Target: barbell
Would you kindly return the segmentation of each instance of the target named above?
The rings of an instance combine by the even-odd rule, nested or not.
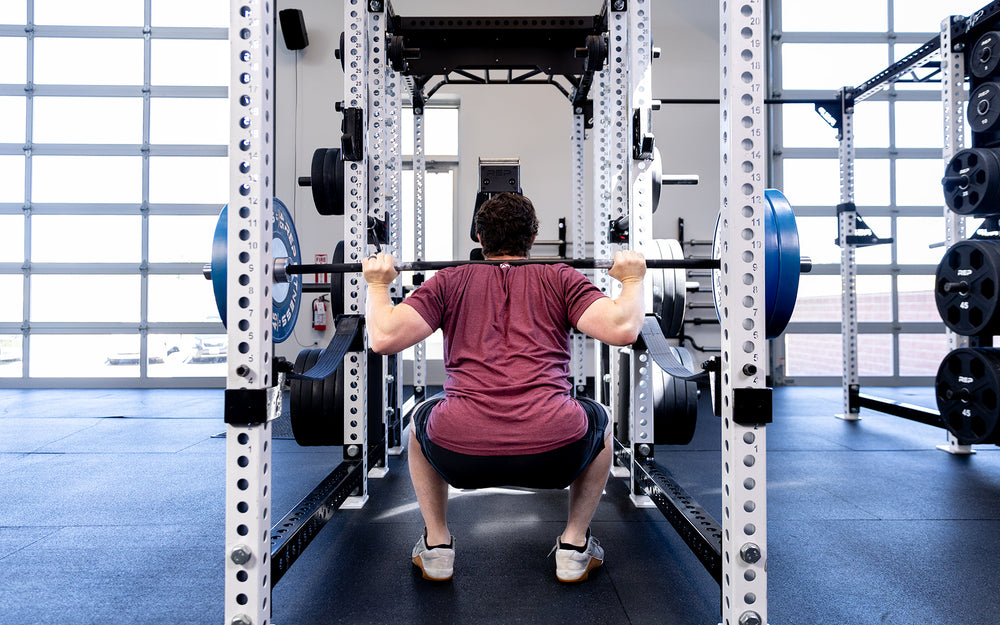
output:
[[[767,337],[774,338],[784,330],[791,316],[797,294],[799,274],[811,270],[811,263],[800,255],[798,235],[791,207],[780,191],[769,189],[765,191],[765,266]],[[300,262],[299,245],[291,215],[283,203],[275,197],[272,249],[274,258],[272,300],[273,337],[276,343],[286,340],[293,331],[302,294],[301,274],[314,273],[361,273],[361,262],[306,264]],[[665,336],[675,337],[682,332],[686,283],[682,272],[662,271],[653,274],[654,311],[659,315]],[[613,259],[529,259],[519,260],[465,260],[397,262],[396,271],[434,271],[473,264],[497,265],[564,264],[577,269],[611,269]],[[211,264],[205,267],[205,277],[211,280],[221,320],[226,324],[227,226],[227,207],[223,207],[214,233]],[[675,242],[656,240],[641,248],[647,257],[646,267],[653,270],[720,269],[719,258],[680,258],[680,246]],[[716,257],[721,249],[721,229],[717,229],[715,243]],[[721,305],[716,288],[716,309]],[[719,272],[715,272],[717,286],[720,279]]]

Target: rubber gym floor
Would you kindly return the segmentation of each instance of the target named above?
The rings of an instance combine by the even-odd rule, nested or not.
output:
[[[102,625],[149,623],[221,624],[223,620],[223,524],[225,460],[221,390],[2,390],[0,404],[0,624],[98,623]],[[1000,449],[979,445],[973,457],[953,456],[934,449],[944,438],[941,430],[864,410],[862,421],[851,423],[832,418],[841,408],[840,388],[776,388],[773,424],[768,427],[769,623],[800,625],[996,624],[1000,607]],[[720,589],[657,510],[632,507],[624,481],[612,478],[591,528],[607,550],[606,565],[581,585],[562,585],[554,579],[554,559],[546,557],[564,521],[566,492],[505,489],[453,493],[449,516],[458,550],[454,581],[440,584],[423,581],[408,560],[422,526],[403,457],[393,457],[388,476],[371,482],[371,499],[363,510],[339,511],[274,589],[272,622],[276,624],[540,623],[705,625],[719,623]],[[704,393],[695,441],[686,447],[656,449],[658,461],[717,519],[720,515],[719,421],[711,413]],[[291,439],[273,441],[273,509],[279,518],[330,471],[340,450],[298,447]],[[930,389],[863,389],[868,393],[932,407]]]

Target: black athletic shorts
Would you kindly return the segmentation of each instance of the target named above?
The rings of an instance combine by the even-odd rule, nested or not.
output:
[[[444,396],[436,396],[421,403],[414,409],[412,423],[415,435],[426,459],[447,483],[456,488],[467,489],[506,486],[540,489],[561,489],[570,485],[602,451],[608,420],[607,412],[600,404],[588,398],[577,398],[587,415],[588,429],[582,438],[556,449],[541,453],[503,456],[482,456],[457,453],[439,446],[430,440],[427,433],[427,423],[432,409]]]

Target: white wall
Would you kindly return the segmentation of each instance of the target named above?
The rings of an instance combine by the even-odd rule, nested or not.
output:
[[[457,220],[455,258],[467,258],[472,243],[467,235],[478,181],[478,157],[520,157],[523,190],[534,202],[541,221],[539,239],[555,239],[559,217],[571,218],[571,118],[568,100],[552,86],[454,85],[439,90],[461,97],[460,124],[459,214]],[[276,194],[292,209],[306,262],[317,252],[329,254],[342,235],[342,217],[320,217],[313,207],[309,189],[296,187],[296,177],[308,174],[313,149],[339,146],[341,116],[333,110],[334,102],[342,98],[343,75],[334,54],[343,25],[342,3],[336,0],[296,0],[277,7],[302,9],[311,45],[299,52],[288,51],[280,39],[276,44]],[[700,186],[664,186],[659,210],[654,217],[654,237],[677,238],[677,216],[685,219],[685,239],[712,239],[719,202],[719,113],[716,105],[674,105],[653,113],[653,130],[664,161],[664,172],[700,174]],[[653,7],[653,37],[662,54],[653,66],[653,93],[658,98],[717,98],[719,89],[718,4],[699,0],[656,0]],[[600,4],[597,0],[509,0],[504,3],[473,3],[466,0],[396,0],[391,4],[398,15],[567,15],[598,14]],[[328,337],[310,329],[312,294],[306,294],[295,335],[279,347],[279,354],[291,359],[303,347],[326,344]],[[719,345],[718,326],[688,328],[699,344]],[[689,248],[688,253],[709,254],[710,248]],[[694,316],[714,317],[714,310],[695,312]],[[695,296],[699,301],[711,302],[710,294]]]

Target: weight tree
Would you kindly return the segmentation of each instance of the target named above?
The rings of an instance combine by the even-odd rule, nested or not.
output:
[[[271,562],[270,421],[279,415],[283,375],[273,373],[270,300],[274,262],[270,246],[273,188],[273,8],[270,0],[231,0],[231,118],[227,296],[229,348],[225,402],[226,436],[225,624],[258,625],[269,623],[271,588],[284,569]],[[722,424],[722,509],[720,558],[723,624],[760,625],[767,622],[766,425],[771,419],[771,395],[766,383],[764,228],[766,129],[764,118],[764,0],[720,1],[721,102],[720,203],[722,356],[719,386]],[[608,16],[608,62],[598,79],[599,121],[595,135],[595,257],[608,259],[614,252],[605,230],[612,218],[629,217],[631,247],[652,240],[651,136],[649,114],[653,103],[650,78],[652,0],[607,0],[602,11]],[[344,110],[355,122],[357,152],[345,159],[344,261],[356,261],[367,254],[367,218],[383,214],[390,223],[389,251],[399,254],[399,116],[401,80],[384,61],[389,10],[385,1],[344,1]],[[385,466],[385,445],[369,445],[369,361],[367,349],[348,352],[343,365],[349,392],[345,398],[345,456],[356,460],[346,471],[354,471],[358,493],[346,505],[365,505],[370,467]],[[631,453],[651,420],[650,353],[637,347],[629,354],[631,410],[638,428]],[[573,109],[574,256],[583,255],[582,196],[583,110]],[[363,315],[365,290],[360,274],[345,276],[345,313]],[[606,275],[594,278],[606,292],[612,287]],[[416,137],[421,137],[422,116],[415,115]],[[383,375],[383,407],[389,388]],[[642,494],[633,478],[633,494]],[[398,282],[392,294],[402,295]],[[656,489],[642,485],[648,495]]]

